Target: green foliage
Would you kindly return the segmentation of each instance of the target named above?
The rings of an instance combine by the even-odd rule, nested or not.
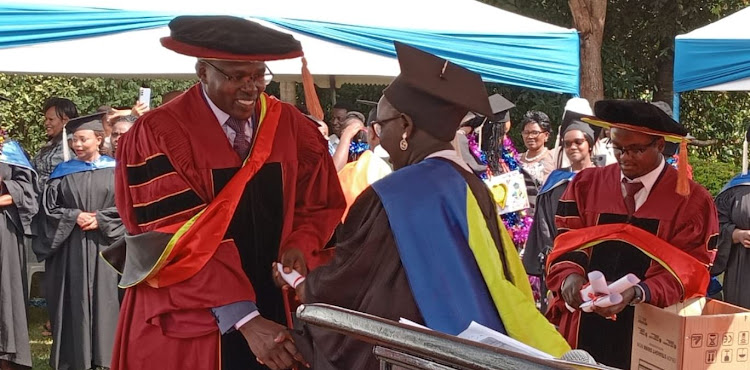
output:
[[[80,114],[94,113],[98,107],[103,105],[118,106],[133,106],[138,97],[139,87],[148,85],[152,90],[152,106],[158,106],[164,93],[175,90],[184,90],[196,82],[188,80],[87,78],[83,77],[61,76],[14,75],[0,73],[0,94],[8,97],[13,101],[0,103],[0,122],[12,138],[19,141],[26,151],[33,155],[45,141],[42,106],[48,97],[57,96],[68,98],[75,102]]]
[[[721,162],[713,160],[691,157],[690,161],[693,171],[693,176],[695,181],[707,188],[712,195],[715,197],[728,181],[740,172],[740,167],[732,163]]]

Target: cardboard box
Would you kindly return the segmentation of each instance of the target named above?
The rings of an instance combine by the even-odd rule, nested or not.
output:
[[[631,363],[631,369],[645,370],[740,369],[750,369],[750,310],[745,309],[715,300],[700,298],[663,309],[645,304],[638,305],[635,310]]]

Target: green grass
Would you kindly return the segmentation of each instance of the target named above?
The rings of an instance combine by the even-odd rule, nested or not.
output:
[[[32,369],[49,370],[52,368],[48,365],[49,361],[50,349],[52,342],[51,337],[46,337],[42,336],[43,326],[47,320],[48,316],[45,308],[33,307],[29,307],[29,332],[33,365]]]
[[[44,330],[43,326],[48,319],[46,308],[36,307],[30,306],[28,320],[32,359],[32,369],[47,370],[52,370],[49,365],[50,351],[52,341],[51,337],[46,337],[41,334]],[[42,280],[43,274],[35,274],[32,280],[31,297],[41,297],[39,288]]]

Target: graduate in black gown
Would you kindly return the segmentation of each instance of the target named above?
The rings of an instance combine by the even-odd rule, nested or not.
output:
[[[46,187],[42,202],[45,221],[42,227],[42,245],[36,251],[40,259],[48,260],[47,297],[53,332],[53,344],[50,357],[50,366],[55,369],[88,369],[98,367],[109,367],[119,311],[118,290],[118,274],[99,256],[99,252],[118,240],[124,233],[124,228],[115,206],[114,187],[114,159],[100,153],[104,140],[100,114],[71,120],[67,125],[68,131],[73,133],[71,145],[76,154],[76,158],[58,165],[52,173]]]
[[[742,173],[731,180],[714,199],[718,213],[720,231],[717,254],[711,272],[712,276],[724,273],[723,285],[724,298],[726,302],[750,309],[750,294],[743,290],[750,280],[750,174]],[[747,154],[743,152],[743,162],[747,161]],[[750,128],[746,135],[746,142],[750,137]]]
[[[26,253],[23,235],[31,235],[31,220],[38,210],[37,196],[38,190],[37,176],[22,149],[16,141],[3,141],[0,147],[0,208],[2,212],[0,219],[0,369],[12,369],[26,367],[31,367],[32,363],[29,343],[26,300],[28,296],[26,274]]]

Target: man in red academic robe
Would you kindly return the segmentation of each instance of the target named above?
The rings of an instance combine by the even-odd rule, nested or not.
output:
[[[685,130],[657,107],[645,102],[614,100],[596,102],[595,109],[596,118],[584,121],[611,129],[613,148],[619,163],[600,168],[585,169],[575,177],[561,199],[557,209],[556,224],[560,232],[548,261],[548,285],[554,297],[547,317],[558,326],[572,347],[588,350],[598,362],[620,368],[629,368],[634,310],[633,305],[644,302],[660,307],[666,307],[688,298],[705,295],[708,282],[708,269],[713,260],[718,228],[718,219],[710,194],[702,187],[688,179],[685,172],[676,170],[665,163],[662,153],[666,140],[684,142]],[[572,312],[565,308],[565,303],[577,309],[582,302],[580,292],[589,271],[601,271],[609,282],[634,273],[642,282],[622,293],[623,303],[607,308],[597,308],[594,313]],[[680,165],[686,164],[686,148],[682,145]]]
[[[200,82],[173,101],[144,115],[119,141],[116,177],[116,203],[129,234],[123,245],[102,254],[122,273],[121,287],[127,288],[122,305],[112,363],[112,369],[238,369],[261,368],[260,362],[272,368],[287,368],[302,360],[283,325],[283,302],[269,272],[272,262],[279,261],[304,273],[325,260],[322,250],[342,215],[345,203],[332,161],[316,125],[292,106],[263,93],[273,76],[263,61],[302,56],[301,46],[293,37],[240,18],[218,17],[176,17],[170,24],[171,36],[161,39],[164,46],[179,53],[199,57],[196,68]]]

